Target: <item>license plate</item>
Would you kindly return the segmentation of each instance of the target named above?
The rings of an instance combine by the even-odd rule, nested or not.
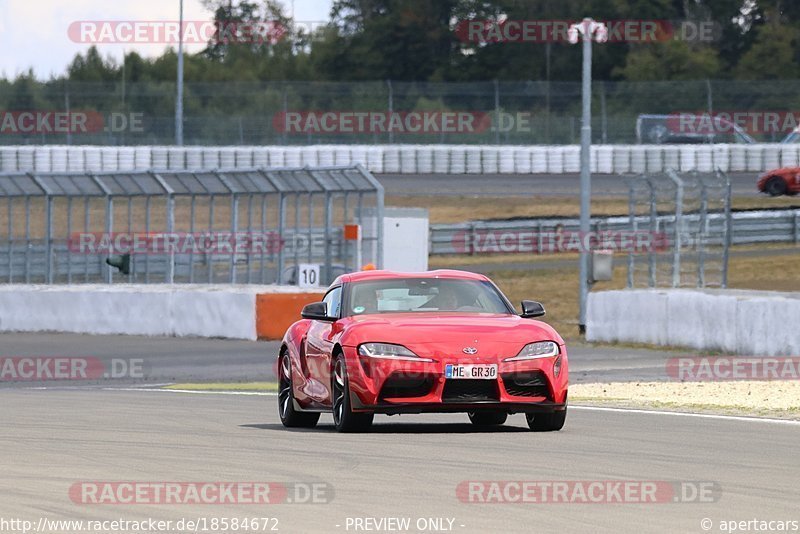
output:
[[[497,364],[471,364],[459,365],[447,364],[445,368],[445,378],[450,379],[487,379],[489,380],[497,378],[498,368]]]

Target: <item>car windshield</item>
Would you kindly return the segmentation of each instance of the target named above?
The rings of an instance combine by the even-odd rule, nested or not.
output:
[[[490,282],[474,280],[430,278],[405,278],[358,282],[351,285],[348,309],[348,315],[362,315],[380,313],[449,312],[507,314],[512,312],[496,288]]]

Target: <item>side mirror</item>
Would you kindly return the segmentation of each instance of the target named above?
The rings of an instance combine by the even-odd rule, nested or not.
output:
[[[302,318],[307,319],[325,321],[332,321],[336,319],[327,316],[327,306],[325,302],[314,302],[304,306],[301,313]]]
[[[524,300],[521,302],[522,312],[520,315],[523,318],[529,318],[540,317],[545,315],[545,311],[544,307],[540,302],[529,300]]]

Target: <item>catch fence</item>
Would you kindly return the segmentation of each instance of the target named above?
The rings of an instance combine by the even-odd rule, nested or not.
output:
[[[42,173],[0,173],[0,280],[10,283],[237,283],[327,285],[339,274],[358,269],[364,263],[382,264],[383,187],[363,166],[339,167],[187,171],[167,170],[114,172]],[[363,228],[349,239],[347,228]]]

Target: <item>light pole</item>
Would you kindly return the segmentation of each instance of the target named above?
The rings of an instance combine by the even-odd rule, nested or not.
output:
[[[183,0],[179,0],[179,33],[177,72],[177,89],[175,113],[175,142],[178,147],[183,145],[183,54]]]
[[[601,43],[607,41],[607,28],[603,23],[599,23],[590,18],[585,18],[579,23],[571,25],[568,31],[568,39],[573,45],[583,40],[582,93],[581,159],[580,194],[580,242],[582,243],[580,255],[579,314],[579,334],[585,334],[587,298],[589,287],[590,255],[585,244],[590,231],[590,208],[591,186],[590,159],[591,135],[591,75],[592,53],[592,38]]]

